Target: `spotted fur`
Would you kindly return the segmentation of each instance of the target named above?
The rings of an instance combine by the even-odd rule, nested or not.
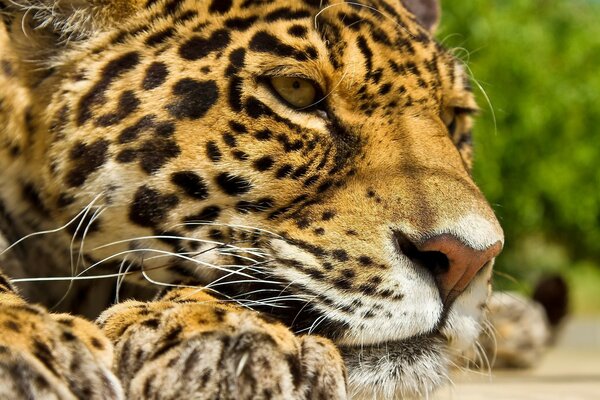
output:
[[[368,398],[425,395],[446,382],[448,350],[468,347],[477,336],[489,289],[493,259],[503,244],[502,229],[471,177],[471,114],[477,110],[464,67],[432,38],[438,4],[395,0],[348,2],[273,0],[38,0],[0,1],[5,22],[0,37],[2,72],[0,76],[0,230],[10,244],[34,232],[54,231],[28,238],[10,249],[19,266],[3,268],[13,277],[119,276],[115,290],[113,281],[30,283],[22,288],[26,298],[96,317],[127,284],[173,289],[152,302],[124,302],[104,312],[98,322],[116,349],[112,368],[130,398],[345,398],[347,365],[349,393]],[[323,96],[312,106],[298,111],[282,100],[268,83],[274,76],[292,76],[311,81]],[[46,355],[36,354],[27,335],[20,335],[26,344],[7,348],[12,361],[17,348],[27,350],[19,361],[34,371]],[[61,369],[50,387],[78,397],[77,387]],[[62,334],[52,315],[38,308],[39,322],[48,321],[46,344]],[[73,347],[57,347],[55,358],[68,357]],[[86,367],[101,369],[92,349]],[[456,273],[458,259],[474,264]],[[15,318],[29,318],[23,310]]]

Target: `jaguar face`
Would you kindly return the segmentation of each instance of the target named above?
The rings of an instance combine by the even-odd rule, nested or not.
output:
[[[130,275],[153,284],[169,284],[182,277],[193,278],[224,298],[234,300],[283,320],[298,334],[319,334],[333,339],[341,348],[349,369],[349,381],[357,397],[427,394],[446,380],[447,352],[469,346],[479,333],[479,322],[488,295],[493,260],[503,246],[503,233],[489,205],[471,178],[470,114],[477,110],[463,66],[432,39],[430,7],[399,0],[374,0],[367,3],[276,0],[272,1],[150,0],[146,5],[133,1],[103,9],[104,22],[88,26],[79,38],[52,55],[52,71],[43,76],[31,69],[32,89],[41,100],[30,112],[31,145],[22,151],[43,164],[23,166],[37,169],[36,196],[52,220],[70,224],[90,268],[102,263],[127,264]]]

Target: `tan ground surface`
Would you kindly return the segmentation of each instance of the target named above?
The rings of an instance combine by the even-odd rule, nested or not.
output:
[[[600,400],[600,320],[579,318],[572,321],[566,326],[557,347],[547,354],[540,366],[532,370],[522,371],[494,371],[492,375],[472,373],[459,375],[455,380],[455,386],[442,391],[435,396],[435,400],[511,400],[515,399],[524,400]]]

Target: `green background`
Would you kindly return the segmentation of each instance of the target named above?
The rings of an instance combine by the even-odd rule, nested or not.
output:
[[[505,250],[497,262],[496,287],[528,292],[543,273],[558,272],[565,276],[571,287],[574,307],[578,313],[600,312],[600,0],[447,0],[442,2],[444,16],[436,37],[469,66],[476,81],[482,90],[476,89],[482,111],[474,131],[476,151],[475,178],[492,204],[505,230],[506,238]]]

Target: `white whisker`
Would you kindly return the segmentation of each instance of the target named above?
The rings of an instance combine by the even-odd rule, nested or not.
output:
[[[283,239],[282,235],[264,229],[242,225],[214,222],[192,221],[187,222],[179,224],[172,225],[171,229],[179,227],[194,226],[215,226],[232,228],[240,230],[245,232],[252,233],[259,232],[268,234],[277,238]]]
[[[1,252],[0,251],[0,256],[4,255],[7,252],[24,241],[32,237],[40,236],[59,232],[65,229],[80,218],[83,213],[87,210],[87,208],[92,206],[104,193],[101,193],[96,196],[89,205],[85,208],[69,221],[65,224],[58,228],[36,232],[27,235],[18,240],[9,246]]]

